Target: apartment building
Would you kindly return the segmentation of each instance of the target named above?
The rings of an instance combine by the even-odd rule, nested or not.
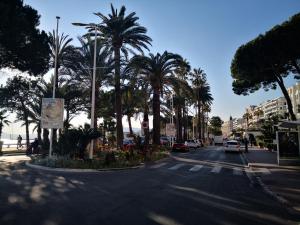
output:
[[[296,84],[291,87],[287,88],[287,90],[291,100],[293,108],[293,112],[295,113],[297,119],[300,119],[300,82],[297,82]]]
[[[267,118],[273,115],[280,115],[284,116],[286,114],[287,110],[287,105],[286,101],[284,97],[280,97],[275,99],[269,100],[261,104],[261,106],[264,116],[263,114],[263,118]]]

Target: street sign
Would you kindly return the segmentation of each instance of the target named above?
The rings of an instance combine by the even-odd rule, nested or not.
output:
[[[175,123],[174,125],[174,123],[167,123],[166,126],[166,136],[173,137],[177,136],[176,135]]]
[[[141,128],[143,129],[147,129],[149,125],[148,121],[143,121],[141,124]]]
[[[58,98],[43,98],[42,101],[41,121],[41,127],[44,128],[52,128],[56,129],[63,128],[63,124],[64,106],[64,99]]]

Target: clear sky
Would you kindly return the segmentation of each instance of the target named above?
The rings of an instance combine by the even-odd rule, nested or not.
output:
[[[117,8],[124,4],[127,9],[127,13],[135,11],[140,18],[139,22],[148,29],[148,34],[153,40],[151,52],[155,53],[167,50],[181,55],[188,60],[193,68],[201,67],[207,74],[214,99],[211,115],[218,115],[224,120],[228,120],[229,116],[241,117],[248,105],[254,105],[273,98],[281,96],[280,90],[266,92],[259,91],[246,97],[236,95],[232,92],[230,70],[231,61],[235,52],[240,45],[247,42],[276,25],[281,23],[300,11],[300,0],[294,0],[170,0],[129,0],[125,1],[89,0],[24,0],[25,3],[30,5],[37,10],[41,16],[40,28],[46,31],[52,31],[56,25],[56,15],[61,17],[59,30],[75,38],[85,32],[83,28],[73,26],[71,22],[100,22],[99,18],[92,13],[99,12],[109,14],[111,2]],[[290,79],[286,81],[286,86],[292,85],[297,81]],[[75,45],[79,42],[75,41]]]

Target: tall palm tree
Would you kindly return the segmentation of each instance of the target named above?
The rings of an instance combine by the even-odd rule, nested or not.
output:
[[[10,123],[11,122],[7,119],[8,115],[6,113],[8,112],[5,110],[0,110],[0,138],[1,140],[2,130],[4,126],[5,125],[9,125]]]
[[[134,56],[131,60],[130,64],[136,68],[140,68],[139,74],[145,78],[143,79],[148,79],[152,89],[153,95],[152,109],[153,113],[153,143],[159,145],[160,143],[160,98],[165,86],[169,85],[173,87],[178,80],[173,74],[174,70],[178,67],[180,62],[182,61],[182,57],[176,54],[170,53],[166,51],[162,54],[157,53],[156,55],[150,54],[147,56]]]
[[[54,31],[48,33],[49,39],[49,44],[51,52],[50,53],[51,57],[51,61],[50,62],[54,69],[55,60],[56,46],[57,44],[57,65],[55,73],[56,75],[55,83],[56,91],[57,92],[59,80],[59,71],[60,67],[69,62],[70,62],[70,57],[73,53],[74,55],[75,48],[74,46],[69,43],[71,43],[73,39],[63,33],[57,38],[56,37],[55,31],[53,30]]]
[[[175,87],[174,89],[176,94],[174,100],[175,107],[176,111],[177,135],[177,142],[181,142],[186,140],[187,138],[187,121],[188,123],[187,116],[187,111],[186,106],[189,99],[192,98],[193,93],[189,85],[185,80],[186,80],[191,68],[190,67],[189,62],[185,59],[179,62],[179,66],[175,69],[174,73],[177,78],[181,80],[182,80],[181,85]],[[182,128],[184,128],[183,132],[182,133]]]
[[[115,104],[117,123],[117,144],[120,148],[123,144],[123,138],[122,115],[121,92],[120,79],[121,57],[121,51],[126,58],[129,52],[133,52],[133,50],[137,50],[141,53],[143,53],[143,48],[148,50],[148,46],[152,40],[146,35],[147,29],[144,27],[139,25],[138,20],[139,18],[137,17],[135,12],[125,15],[126,7],[122,6],[118,13],[111,3],[111,12],[107,17],[101,13],[95,13],[95,15],[99,16],[102,20],[99,26],[100,31],[101,29],[101,34],[106,42],[108,47],[112,50],[114,54],[115,68],[115,93],[116,95]]]
[[[206,75],[204,71],[199,68],[200,69],[194,69],[190,74],[192,83],[194,87],[195,98],[197,103],[198,113],[198,122],[197,126],[198,130],[198,138],[203,140],[204,136],[203,128],[204,124],[204,113],[203,109],[205,105],[211,105],[213,98],[210,91],[210,87],[207,81]]]
[[[82,97],[84,101],[89,103],[92,95],[91,89],[92,83],[92,74],[94,50],[94,45],[95,43],[90,36],[86,36],[86,37],[78,39],[81,44],[81,47],[77,48],[77,52],[73,55],[73,59],[70,63],[66,63],[64,67],[61,72],[61,75],[67,79],[69,84],[72,84],[76,83],[76,89],[81,88],[83,92]],[[100,101],[100,97],[99,97],[101,88],[105,85],[112,85],[112,75],[113,61],[111,57],[109,52],[103,42],[99,39],[97,39],[96,58],[96,65],[95,88],[95,102],[94,127],[97,128],[97,119],[101,116],[99,115]],[[86,104],[86,110],[90,112],[91,104]]]

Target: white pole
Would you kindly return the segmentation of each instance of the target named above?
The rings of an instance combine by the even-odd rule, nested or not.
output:
[[[57,21],[56,33],[55,54],[55,64],[54,71],[53,88],[53,93],[52,97],[54,100],[55,96],[56,81],[57,73],[57,69],[58,47],[58,28],[60,16],[59,18],[58,16],[56,17]],[[52,157],[53,143],[53,138],[54,130],[52,127],[50,137],[49,155],[50,159]]]
[[[94,51],[93,68],[92,85],[92,94],[91,111],[91,127],[92,129],[94,128],[94,124],[95,106],[95,85],[96,67],[96,59],[97,41],[97,28],[95,25],[95,38]],[[94,140],[92,139],[90,144],[90,148],[89,157],[91,159],[93,158],[93,154]]]

